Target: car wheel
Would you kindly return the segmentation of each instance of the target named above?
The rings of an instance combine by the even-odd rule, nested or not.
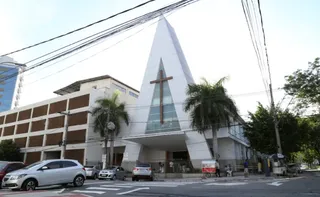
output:
[[[124,175],[122,180],[125,181],[126,179],[126,175],[125,177]]]
[[[23,190],[28,191],[34,191],[36,187],[36,181],[32,179],[28,179],[30,180],[26,180],[23,185],[22,188]]]
[[[116,180],[116,175],[112,175],[114,176],[110,179],[112,180]]]
[[[150,178],[150,181],[153,181],[154,179],[152,175]]]
[[[85,178],[84,180],[84,177],[81,175],[79,175],[75,177],[73,183],[73,184],[75,187],[79,187],[83,186]]]
[[[98,179],[98,175],[96,173],[93,178],[94,180]]]
[[[135,181],[135,177],[132,177],[132,181]]]

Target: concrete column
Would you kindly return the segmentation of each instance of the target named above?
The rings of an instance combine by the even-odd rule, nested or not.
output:
[[[193,168],[200,169],[203,160],[208,160],[212,159],[212,158],[209,147],[205,138],[204,135],[200,134],[197,132],[188,132],[186,133],[187,137],[186,143],[187,147],[190,157],[193,167]]]
[[[127,170],[132,170],[134,166],[135,166],[137,161],[141,161],[143,158],[142,152],[143,150],[143,146],[140,144],[129,142],[131,143],[127,143],[123,157],[122,163],[122,167]]]

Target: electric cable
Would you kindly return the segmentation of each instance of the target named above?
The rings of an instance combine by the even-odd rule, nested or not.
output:
[[[95,22],[79,28],[66,33],[60,35],[46,40],[40,42],[23,48],[1,55],[0,57],[9,55],[22,51],[32,48],[39,45],[44,44],[51,41],[61,38],[74,33],[92,26],[108,20],[113,18],[119,15],[121,15],[125,13],[146,5],[156,0],[149,0],[149,1],[142,3],[133,7],[120,12],[112,15],[106,18],[99,20]]]

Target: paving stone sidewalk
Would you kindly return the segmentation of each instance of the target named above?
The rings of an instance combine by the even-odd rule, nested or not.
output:
[[[250,175],[247,177],[242,176],[226,177],[221,177],[203,178],[179,178],[175,179],[159,178],[159,181],[172,182],[226,182],[243,181],[250,181],[267,180],[271,180],[277,178],[281,178],[279,177],[272,177],[274,176],[267,177],[264,175]]]

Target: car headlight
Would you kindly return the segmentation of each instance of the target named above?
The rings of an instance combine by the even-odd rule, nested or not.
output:
[[[20,179],[26,176],[28,174],[20,174],[22,175],[17,175],[11,176],[10,180],[15,180]]]

